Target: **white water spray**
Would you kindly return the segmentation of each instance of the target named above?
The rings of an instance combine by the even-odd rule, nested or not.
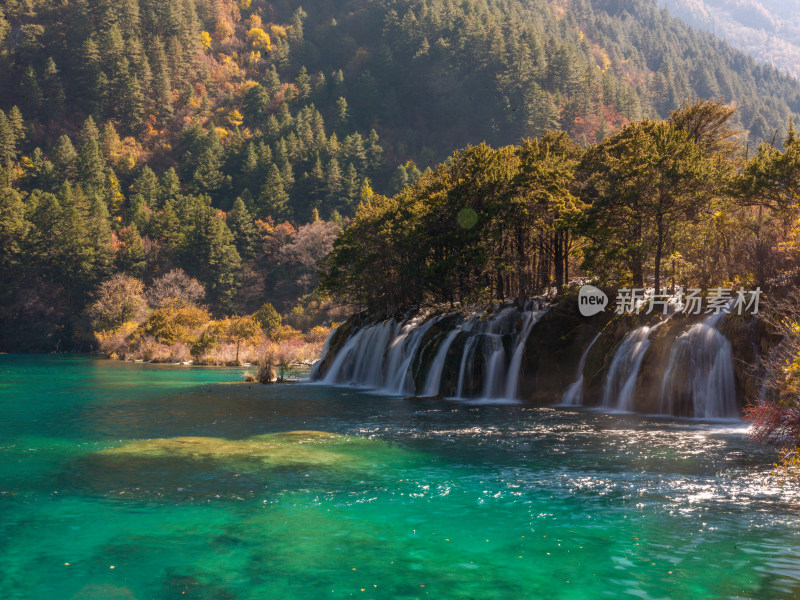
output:
[[[599,338],[602,333],[598,333],[587,347],[581,356],[577,370],[576,379],[567,389],[562,398],[560,405],[565,406],[580,406],[583,404],[584,370],[588,355],[592,347]]]
[[[709,317],[692,327],[675,341],[670,352],[669,362],[661,383],[661,413],[671,415],[690,414],[700,419],[738,418],[731,343],[717,329],[726,313],[720,312]]]

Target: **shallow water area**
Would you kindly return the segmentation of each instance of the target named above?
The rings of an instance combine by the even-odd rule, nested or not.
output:
[[[89,358],[0,355],[0,596],[7,599],[84,599],[447,598],[800,598],[800,492],[770,476],[775,452],[749,443],[743,423],[714,423],[573,409],[534,408],[521,404],[474,404],[434,398],[407,398],[318,385],[291,384],[266,386],[240,383],[244,370],[119,363]]]

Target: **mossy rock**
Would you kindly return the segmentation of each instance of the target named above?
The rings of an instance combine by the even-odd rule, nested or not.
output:
[[[536,404],[551,404],[559,401],[567,388],[574,380],[580,359],[585,349],[599,332],[609,323],[610,315],[608,311],[589,317],[582,316],[578,309],[577,294],[569,294],[559,298],[553,306],[540,319],[533,327],[527,339],[520,372],[519,396],[524,400]]]
[[[167,459],[221,464],[243,471],[283,468],[323,468],[328,469],[365,467],[368,463],[360,456],[365,447],[369,448],[386,447],[384,442],[320,431],[292,431],[255,436],[240,440],[230,440],[224,438],[193,436],[136,440],[119,447],[102,450],[98,454],[106,458]]]

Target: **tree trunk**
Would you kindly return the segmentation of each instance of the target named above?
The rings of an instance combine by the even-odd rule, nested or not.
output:
[[[561,296],[563,289],[563,234],[557,231],[553,235],[554,253],[554,274],[557,294]]]
[[[659,216],[657,222],[657,229],[658,233],[655,260],[654,280],[655,288],[655,294],[660,294],[661,292],[660,280],[661,272],[661,263],[664,239],[663,241],[664,234],[663,227],[663,217]]]

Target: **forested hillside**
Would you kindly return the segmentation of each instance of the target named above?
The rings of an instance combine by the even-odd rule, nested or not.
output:
[[[800,3],[783,0],[659,0],[661,5],[669,8],[670,12],[695,27],[712,33],[762,62],[774,65],[781,70],[792,74],[797,78],[800,74]]]
[[[305,323],[327,300],[317,291],[316,266],[360,202],[375,193],[396,194],[453,150],[468,143],[506,144],[553,129],[564,129],[580,147],[599,142],[631,121],[668,114],[686,98],[721,96],[739,106],[730,125],[748,130],[751,144],[774,136],[800,108],[798,83],[667,16],[650,1],[430,0],[267,2],[263,0],[9,0],[0,7],[0,275],[0,349],[88,347],[91,326],[84,310],[99,284],[117,272],[149,283],[178,266],[203,285],[205,302],[215,315],[251,313],[267,301]]]

